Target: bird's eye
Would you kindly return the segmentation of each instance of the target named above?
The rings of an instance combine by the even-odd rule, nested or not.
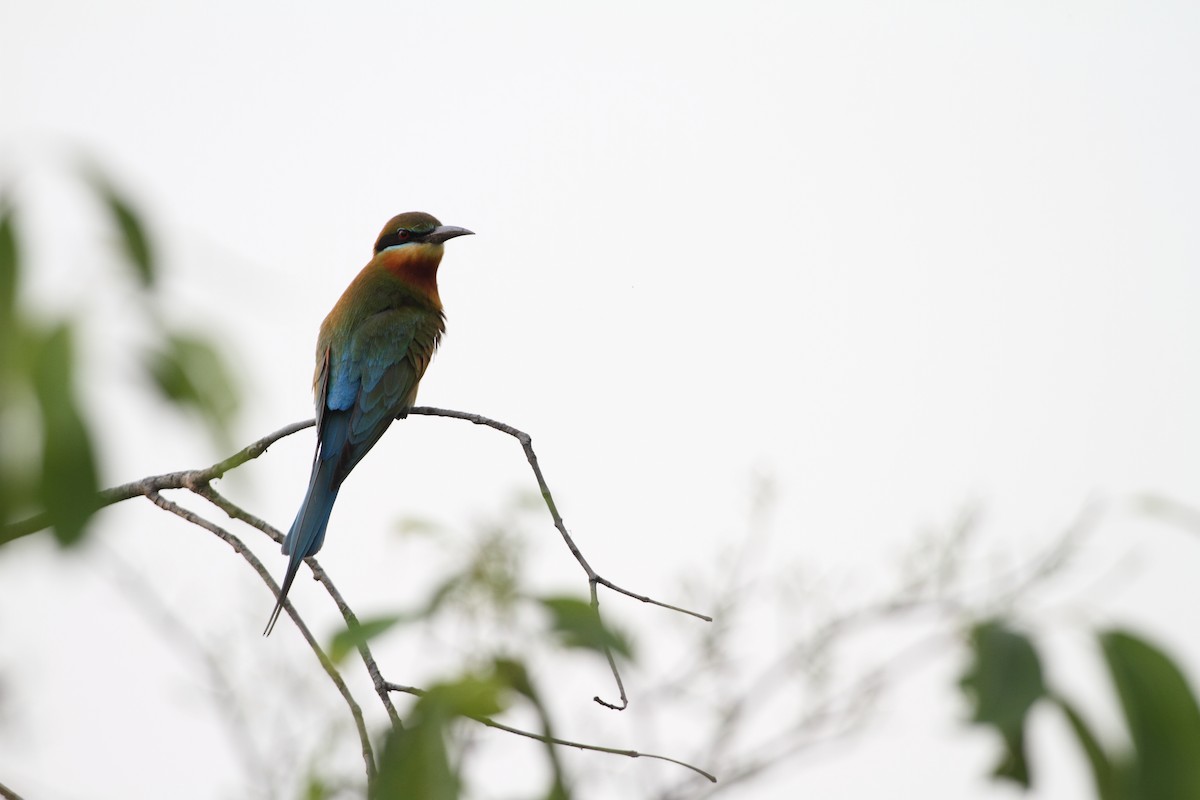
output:
[[[378,253],[383,251],[384,249],[402,244],[411,240],[413,235],[412,231],[405,229],[397,229],[399,230],[382,235],[376,243],[375,252]]]

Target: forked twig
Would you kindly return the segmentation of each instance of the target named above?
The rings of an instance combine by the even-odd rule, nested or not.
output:
[[[277,543],[282,543],[283,535],[267,522],[249,513],[227,499],[207,483],[194,491],[204,497],[232,518],[240,520],[263,532]],[[393,726],[402,728],[402,723],[388,692],[384,686],[384,679],[366,641],[358,643],[358,650],[369,675]],[[314,557],[309,557],[306,561],[316,580],[321,583],[334,601],[349,628],[357,627],[359,623],[357,618],[327,574]]]
[[[704,770],[682,761],[665,756],[626,749],[613,748],[589,744],[536,733],[516,728],[500,723],[489,717],[480,715],[467,715],[471,719],[486,726],[544,743],[570,747],[582,750],[625,756],[631,758],[644,758],[669,762],[683,767],[702,776],[713,783],[717,783],[717,778]],[[409,694],[419,697],[424,695],[425,691],[416,687],[406,686],[389,682],[386,685],[389,690]]]
[[[359,736],[369,784],[373,783],[376,776],[376,768],[373,751],[362,711],[338,671],[302,619],[288,601],[284,607],[317,657],[319,662],[344,699],[352,715]],[[214,534],[231,546],[233,550],[244,558],[277,596],[279,589],[269,572],[258,558],[244,544],[240,538],[202,517],[164,498],[155,490],[146,493],[147,498],[156,505]]]
[[[492,428],[515,438],[521,445],[538,484],[541,495],[552,517],[554,524],[568,548],[588,577],[592,610],[599,618],[598,584],[637,600],[698,618],[708,622],[712,622],[712,617],[658,601],[627,590],[600,576],[590,565],[566,528],[538,463],[530,435],[514,427],[478,414],[428,407],[415,407],[408,410],[407,414],[446,417],[460,419]],[[592,699],[597,703],[613,710],[623,710],[628,707],[628,700],[614,656],[610,648],[604,644],[604,651],[621,698],[617,704],[610,703],[596,696]]]
[[[278,440],[314,425],[314,419],[291,424],[263,437],[231,456],[205,469],[187,470],[148,477],[103,490],[96,495],[94,508],[98,509],[140,496],[148,496],[151,491],[169,489],[191,489],[219,478],[231,470],[259,456]],[[0,542],[6,542],[48,528],[51,523],[49,515],[44,512],[0,529]]]

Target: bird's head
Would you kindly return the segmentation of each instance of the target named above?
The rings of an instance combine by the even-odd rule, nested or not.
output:
[[[449,239],[474,233],[464,228],[443,225],[432,215],[422,212],[406,212],[392,218],[384,227],[375,243],[373,262],[401,279],[405,284],[426,294],[434,304],[440,306],[437,291],[436,275],[443,253],[443,243]]]
[[[407,212],[393,217],[384,227],[375,243],[374,252],[376,256],[385,251],[397,248],[432,254],[434,247],[439,258],[442,244],[449,239],[464,235],[472,235],[472,231],[457,226],[444,226],[432,215],[422,212]]]

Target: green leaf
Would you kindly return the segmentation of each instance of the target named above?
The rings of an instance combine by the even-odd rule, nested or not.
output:
[[[334,796],[334,792],[325,780],[319,775],[314,773],[309,775],[302,793],[303,800],[328,800]]]
[[[1005,748],[1001,759],[993,773],[995,777],[1013,780],[1026,788],[1030,786],[1029,767],[1025,751],[1025,724],[1029,709],[1046,693],[1039,658],[1029,638],[1006,627],[1003,623],[994,620],[978,624],[970,631],[974,661],[960,681],[961,688],[975,708],[971,721],[994,727],[1001,735]]]
[[[511,689],[530,699],[536,706],[541,704],[524,664],[518,660],[500,657],[496,657],[493,662],[493,670],[498,680]]]
[[[404,728],[393,728],[389,734],[381,755],[378,774],[369,794],[371,800],[404,800],[408,798],[422,798],[426,800],[459,800],[459,779],[451,767],[445,739],[446,720],[427,719]]]
[[[19,269],[19,249],[12,211],[6,199],[0,197],[0,335],[6,338],[15,326],[16,303]]]
[[[1123,709],[1136,755],[1136,790],[1139,800],[1162,800],[1200,797],[1200,709],[1195,696],[1181,670],[1165,653],[1131,633],[1110,630],[1100,635],[1100,643]]]
[[[588,602],[577,598],[565,597],[545,597],[538,600],[551,614],[553,630],[558,634],[561,641],[567,647],[587,649],[602,653],[610,651],[632,659],[632,648],[626,639],[606,626]]]
[[[27,368],[22,362],[22,340],[26,338],[17,311],[16,298],[19,280],[20,254],[13,212],[6,198],[0,196],[0,410],[13,401],[16,394],[14,387],[27,382]],[[0,486],[0,499],[5,493],[5,486]],[[0,519],[6,519],[6,515],[0,514]]]
[[[356,650],[360,644],[365,643],[389,630],[403,620],[400,615],[392,615],[368,620],[361,622],[355,627],[341,630],[333,638],[329,646],[329,657],[335,664],[339,663],[350,653]]]
[[[12,418],[4,413],[13,401],[16,394],[15,385],[24,382],[25,376],[17,366],[19,347],[17,342],[19,335],[16,314],[16,295],[19,270],[19,252],[12,210],[6,198],[0,197],[0,426],[12,424]],[[0,451],[0,525],[12,521],[10,517],[23,492],[15,486],[15,472],[25,472],[19,460],[9,452]],[[6,540],[0,536],[0,543]]]
[[[156,273],[155,258],[145,228],[133,206],[98,169],[92,168],[88,170],[93,187],[104,203],[113,223],[121,236],[124,254],[138,281],[144,288],[151,288],[155,281]]]
[[[457,680],[436,685],[421,696],[408,717],[405,729],[395,729],[390,733],[381,758],[379,774],[371,793],[372,800],[390,800],[404,798],[428,798],[432,800],[458,800],[460,779],[451,766],[446,740],[450,724],[459,717],[490,716],[503,710],[502,697],[505,686],[494,677],[467,675]]]
[[[72,545],[81,539],[88,521],[97,507],[98,477],[91,437],[76,404],[74,388],[74,367],[71,328],[62,323],[43,338],[34,366],[34,387],[42,417],[42,466],[38,489],[38,499],[49,514],[55,535],[62,545]]]
[[[554,736],[550,717],[535,688],[524,663],[513,659],[499,657],[493,661],[493,669],[495,676],[508,687],[524,696],[533,708],[541,724],[541,733],[547,740],[543,744],[551,770],[551,781],[545,796],[547,800],[568,800],[571,796],[558,754],[557,745],[550,741]]]
[[[466,675],[456,680],[436,685],[427,691],[418,702],[414,716],[419,719],[425,716],[466,717],[491,716],[503,710],[502,694],[508,687],[495,675],[484,676]]]
[[[31,506],[38,502],[34,496],[38,469],[33,441],[37,439],[36,426],[23,423],[34,420],[36,412],[30,407],[29,387],[34,360],[26,351],[36,348],[16,307],[20,273],[20,251],[14,211],[6,196],[0,196],[0,526],[14,522],[17,515],[25,516],[33,512]],[[0,545],[14,537],[0,532]]]
[[[240,402],[232,374],[216,350],[203,338],[188,334],[174,333],[167,336],[161,349],[151,354],[147,363],[147,369],[155,384],[166,399],[181,406],[195,410],[203,417],[215,435],[223,437]]]
[[[1114,757],[1110,757],[1079,712],[1067,700],[1057,697],[1053,699],[1063,711],[1087,758],[1091,769],[1097,797],[1101,800],[1132,800],[1133,795],[1129,791],[1128,781],[1130,776],[1131,765],[1125,760]]]

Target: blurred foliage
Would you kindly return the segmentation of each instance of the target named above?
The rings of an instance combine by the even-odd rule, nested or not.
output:
[[[113,184],[102,171],[93,166],[85,166],[84,170],[95,193],[105,206],[112,223],[120,235],[125,263],[132,269],[134,279],[145,289],[151,288],[155,282],[158,268],[148,235],[139,215],[132,205]]]
[[[65,322],[51,329],[34,347],[31,364],[33,383],[42,422],[42,461],[36,496],[41,508],[46,509],[51,526],[60,544],[72,545],[81,539],[88,520],[96,508],[96,494],[99,489],[96,461],[91,435],[77,402],[74,381],[77,369],[72,342],[72,327]]]
[[[1080,710],[1063,695],[1050,691],[1043,682],[1040,661],[1034,641],[998,619],[976,624],[969,636],[974,662],[960,683],[975,708],[973,721],[996,728],[1004,744],[1003,758],[994,775],[1030,788],[1034,783],[1024,749],[1025,731],[1030,712],[1040,700],[1057,706],[1065,715],[1091,770],[1098,800],[1170,800],[1200,796],[1200,707],[1183,673],[1169,656],[1137,635],[1126,631],[1102,631],[1097,637],[1122,710],[1132,750],[1107,750]]]
[[[7,199],[3,197],[0,201],[0,349],[0,364],[6,364],[15,354],[13,347],[13,338],[18,328],[16,324],[16,301],[19,255],[12,210]]]
[[[610,629],[591,605],[585,600],[569,597],[543,597],[538,601],[551,615],[552,629],[563,646],[588,650],[600,653],[611,651],[628,659],[633,659],[632,646],[625,637]]]
[[[1090,771],[1098,800],[1151,800],[1200,797],[1200,707],[1184,673],[1170,656],[1132,631],[1104,631],[1095,636],[1120,706],[1128,744],[1113,746],[1099,736],[1083,710],[1045,677],[1056,673],[1034,636],[1021,630],[1022,592],[989,599],[1006,613],[965,617],[975,622],[961,629],[963,603],[947,602],[963,583],[962,565],[970,519],[959,530],[901,569],[901,587],[878,605],[840,616],[775,597],[772,611],[786,618],[765,674],[781,685],[807,674],[819,702],[822,682],[838,670],[830,655],[864,619],[894,624],[901,614],[916,609],[947,608],[971,662],[958,684],[972,706],[971,722],[997,732],[1002,754],[992,776],[1028,789],[1037,785],[1036,759],[1027,752],[1032,712],[1041,707],[1061,711]],[[609,626],[586,599],[525,592],[519,571],[524,559],[508,522],[487,525],[472,547],[464,549],[414,608],[374,617],[331,636],[328,651],[337,664],[362,645],[407,625],[475,621],[466,660],[420,691],[402,724],[381,735],[376,777],[367,793],[374,800],[409,797],[454,800],[469,793],[466,778],[474,751],[464,742],[463,729],[515,708],[534,720],[549,770],[538,794],[547,800],[568,800],[572,785],[550,740],[554,727],[532,665],[538,656],[579,648],[604,663],[610,653],[633,662],[631,639]],[[64,547],[85,539],[100,487],[92,424],[78,385],[81,365],[76,343],[86,336],[82,316],[48,320],[22,302],[22,276],[27,270],[14,203],[0,198],[0,545],[16,536],[9,526],[34,514]],[[778,764],[804,749],[789,740],[812,741],[839,714],[853,725],[876,685],[872,676],[851,685],[853,702],[841,707],[816,702],[812,717],[799,716],[776,735],[755,729],[755,748],[741,764],[725,754],[755,703],[768,704],[775,719],[788,713],[768,681],[740,684],[737,673],[743,654],[731,633],[754,622],[746,610],[755,585],[739,558],[720,560],[719,576],[728,582],[728,597],[720,600],[716,581],[704,586],[702,603],[723,609],[715,623],[702,629],[696,650],[675,655],[687,666],[686,689],[673,672],[668,689],[697,707],[707,680],[717,716],[711,731],[688,731],[710,741],[694,758],[701,768],[720,762],[732,779],[713,786],[701,781],[704,797],[724,793],[774,766],[760,754],[773,751]],[[141,365],[157,398],[200,419],[219,446],[229,446],[228,430],[238,406],[237,381],[207,337],[176,328],[158,290],[162,283],[160,260],[141,215],[132,202],[96,169],[87,168],[85,182],[104,210],[147,332]],[[346,782],[328,780],[311,765],[302,796],[314,800],[344,795]],[[763,522],[751,515],[745,553],[764,549],[754,534]],[[429,538],[441,529],[419,520],[407,528]],[[806,640],[796,609],[815,619]],[[1057,556],[1047,560],[1043,578],[1062,565]],[[699,796],[693,783],[683,792],[662,797]]]
[[[151,352],[147,358],[146,369],[163,397],[179,406],[196,412],[207,425],[211,434],[224,450],[232,449],[232,442],[227,434],[238,407],[236,382],[216,348],[202,337],[192,334],[169,332],[161,341],[161,347]]]
[[[390,730],[381,756],[379,774],[369,793],[372,800],[399,800],[403,798],[437,798],[441,800],[457,800],[463,793],[462,769],[465,751],[460,747],[455,753],[448,744],[454,740],[454,730],[461,720],[481,720],[493,717],[510,707],[517,698],[524,700],[534,711],[541,724],[540,736],[553,737],[548,714],[522,661],[508,658],[495,658],[486,671],[468,673],[424,691],[406,719],[405,727]],[[544,740],[544,749],[551,767],[549,779],[541,796],[548,800],[568,800],[571,796],[557,752],[557,745]]]
[[[988,621],[977,625],[970,631],[970,644],[975,662],[959,683],[976,707],[972,721],[995,727],[1005,743],[1003,758],[993,773],[997,777],[1009,778],[1026,787],[1030,784],[1029,771],[1025,747],[1025,724],[1030,709],[1045,693],[1040,660],[1029,638],[1008,628],[1001,621]]]
[[[425,691],[407,716],[405,727],[394,729],[389,733],[380,761],[380,772],[369,796],[376,800],[411,797],[429,798],[433,800],[453,800],[459,796],[461,779],[458,765],[453,765],[447,744],[452,726],[459,718],[490,717],[507,707],[506,686],[501,674],[493,672],[489,674],[470,674],[438,684]]]
[[[1100,635],[1100,642],[1109,671],[1118,694],[1133,746],[1132,754],[1109,757],[1110,763],[1121,763],[1129,772],[1129,779],[1113,781],[1114,789],[1124,790],[1112,796],[1122,798],[1167,798],[1200,797],[1200,713],[1195,696],[1181,670],[1168,655],[1130,632],[1112,631]]]
[[[21,296],[21,274],[29,269],[20,246],[15,205],[7,198],[0,202],[0,545],[36,529],[50,530],[61,545],[68,546],[81,541],[98,506],[99,477],[92,424],[77,387],[81,368],[74,343],[81,337],[83,310],[72,318],[49,320],[30,309]],[[175,330],[166,320],[170,310],[154,291],[159,284],[160,264],[142,219],[134,204],[97,169],[84,166],[85,183],[101,203],[108,223],[119,238],[118,256],[136,290],[137,308],[146,323],[147,338],[158,343],[142,366],[159,398],[178,408],[198,414],[204,420],[215,443],[224,450],[229,444],[228,430],[238,405],[236,382],[216,348],[203,337]],[[36,515],[36,524],[13,527]],[[79,247],[76,252],[89,252],[91,248]]]
[[[337,632],[328,644],[327,651],[331,660],[336,664],[340,664],[346,657],[357,649],[360,645],[365,644],[385,633],[405,619],[401,614],[390,615],[362,620],[357,624]]]
[[[367,620],[333,635],[326,650],[335,663],[347,657],[361,644],[408,626],[435,626],[440,630],[462,627],[469,644],[461,653],[461,665],[444,668],[445,677],[426,690],[412,689],[418,700],[404,715],[403,726],[389,730],[379,753],[379,774],[367,792],[371,798],[457,798],[471,795],[465,773],[475,751],[468,732],[480,723],[491,724],[493,717],[517,706],[527,719],[531,714],[538,725],[528,733],[540,737],[547,771],[535,795],[550,800],[566,800],[572,796],[556,745],[546,740],[554,735],[550,714],[542,699],[545,686],[539,687],[530,665],[569,649],[581,648],[595,656],[603,675],[608,674],[607,650],[630,660],[632,649],[626,638],[610,628],[586,599],[571,597],[540,597],[527,590],[522,557],[525,524],[540,515],[516,497],[495,518],[482,521],[471,537],[449,535],[426,543],[449,557],[435,580],[414,608]],[[422,527],[445,530],[441,525]],[[429,563],[438,560],[427,553]]]

